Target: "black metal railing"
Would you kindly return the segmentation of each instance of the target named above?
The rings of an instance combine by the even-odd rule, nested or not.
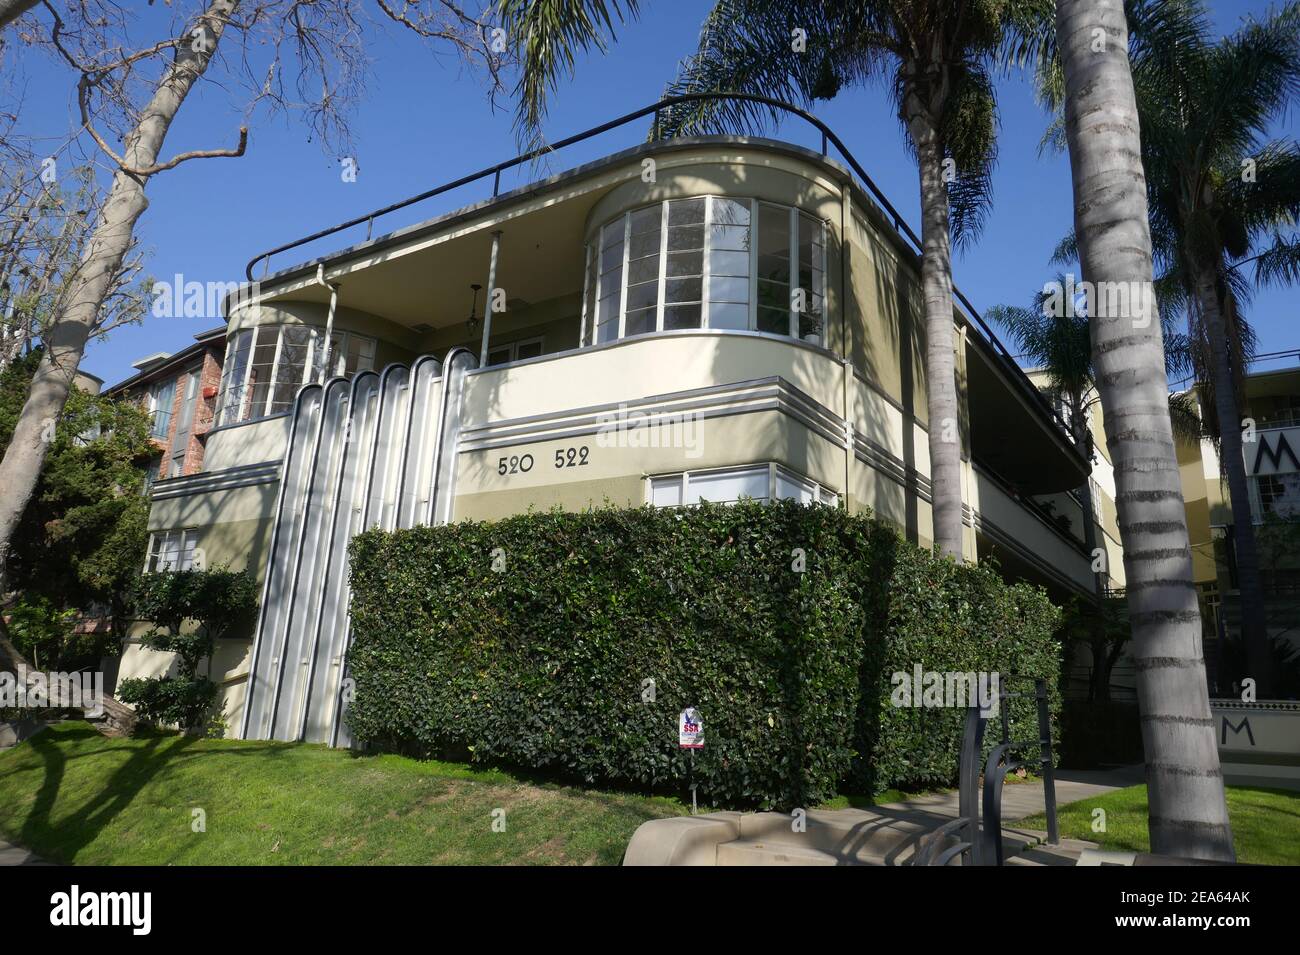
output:
[[[1043,779],[1045,810],[1049,844],[1058,845],[1060,841],[1056,802],[1048,688],[1045,679],[1011,674],[999,674],[998,713],[1000,720],[1000,738],[981,767],[981,757],[988,718],[978,706],[969,708],[962,743],[959,773],[959,816],[928,834],[917,851],[913,864],[923,866],[942,866],[959,857],[968,864],[1001,866],[1004,862],[1001,809],[1003,787],[1007,777],[1022,768],[1036,766]],[[1013,740],[1011,734],[1010,700],[1031,697],[1037,702],[1037,740]],[[1009,681],[1033,681],[1034,693],[1010,691],[1005,684]],[[981,800],[980,775],[983,779]],[[958,841],[950,845],[953,836]]]
[[[376,219],[459,188],[492,177],[494,198],[499,195],[501,173],[567,147],[653,115],[652,138],[658,140],[661,112],[685,102],[712,100],[738,100],[750,102],[793,115],[812,125],[821,135],[821,154],[826,157],[831,144],[858,179],[861,186],[892,221],[895,230],[909,241],[918,256],[923,251],[920,239],[837,135],[816,116],[797,106],[771,97],[742,93],[694,93],[669,97],[541,148],[534,149],[403,200],[359,216],[258,254],[246,265],[246,277],[251,283],[255,266],[264,262],[263,278],[268,275],[272,256],[303,246],[362,224],[366,224],[366,242],[371,240]],[[1018,388],[1063,430],[1067,445],[1074,447],[1069,426],[1019,366],[1014,357],[963,293],[954,284],[952,291],[960,309],[992,352],[995,358]]]

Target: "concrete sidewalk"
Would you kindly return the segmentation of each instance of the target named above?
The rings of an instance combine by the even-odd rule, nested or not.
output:
[[[0,867],[11,866],[36,865],[50,865],[25,849],[0,840]]]
[[[1130,766],[1109,770],[1058,770],[1054,776],[1057,806],[1088,799],[1145,782],[1144,767],[1141,763]],[[1044,788],[1042,781],[1021,783],[1006,783],[1002,793],[1002,819],[1007,822],[1018,820],[1045,811]],[[956,818],[958,814],[958,793],[953,791],[915,797],[906,801],[872,807],[877,810],[913,811],[933,817]]]

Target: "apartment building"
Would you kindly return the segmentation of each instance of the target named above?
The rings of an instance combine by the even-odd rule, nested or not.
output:
[[[258,284],[230,307],[220,379],[200,466],[162,475],[152,489],[151,532],[203,548],[208,564],[247,568],[263,583],[262,607],[255,632],[221,645],[211,666],[233,731],[245,737],[349,742],[342,714],[348,636],[346,544],[362,528],[502,517],[535,509],[790,498],[874,512],[922,547],[931,543],[928,429],[919,266],[915,237],[857,164],[774,139],[715,136],[646,143],[374,238],[372,216],[349,223],[368,234],[360,243],[279,267],[296,243],[249,263]],[[1057,413],[971,309],[955,312],[966,559],[997,558],[1005,574],[1042,583],[1060,597],[1093,592],[1092,560],[1079,535],[1042,504],[1080,488],[1093,470]],[[122,675],[152,675],[167,663],[129,643]],[[328,229],[308,238],[317,247],[339,233]],[[1099,518],[1109,529],[1114,506]]]

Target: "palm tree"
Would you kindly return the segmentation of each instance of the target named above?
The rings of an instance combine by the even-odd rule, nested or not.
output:
[[[1093,359],[1086,300],[1066,301],[1073,283],[1060,273],[1035,294],[1029,307],[998,305],[986,310],[985,317],[1003,326],[1021,357],[1045,376],[1047,390],[1062,403],[1076,444],[1090,462],[1095,455],[1089,418],[1093,406],[1099,402]],[[1091,614],[1079,614],[1094,630],[1089,642],[1094,658],[1094,680],[1089,691],[1091,700],[1109,700],[1109,681],[1104,677],[1113,667],[1116,642],[1106,636],[1109,614],[1104,612],[1108,576],[1103,565],[1094,575],[1094,608]],[[1175,434],[1186,440],[1198,440],[1201,435],[1200,420],[1186,407],[1185,394],[1170,394],[1169,408]],[[1092,483],[1090,479],[1079,487],[1085,547],[1094,557],[1098,551]],[[1186,366],[1186,340],[1165,325],[1166,374],[1176,374]],[[1071,258],[1078,254],[1072,236],[1068,240]]]
[[[833,97],[842,86],[885,80],[918,163],[922,217],[921,279],[924,305],[934,544],[943,555],[963,559],[961,463],[950,248],[977,235],[989,200],[990,172],[996,153],[996,107],[991,71],[998,64],[1022,58],[1042,44],[1051,22],[1047,0],[993,0],[979,3],[948,0],[852,0],[830,4],[815,0],[718,0],[702,27],[698,51],[686,60],[667,94],[742,92],[780,98],[806,105]],[[540,119],[545,93],[560,68],[572,70],[572,51],[596,45],[612,22],[610,9],[598,0],[529,4],[519,0],[502,0],[508,29],[521,47],[521,121],[526,129]],[[706,99],[680,105],[660,117],[660,132],[669,136],[717,130],[749,132],[781,119],[780,110],[745,100]],[[571,8],[565,17],[556,7]]]
[[[1075,201],[1074,226],[1084,277],[1092,283],[1118,283],[1139,293],[1128,297],[1128,308],[1114,308],[1102,297],[1090,320],[1094,366],[1116,478],[1118,516],[1124,548],[1128,598],[1147,773],[1150,842],[1155,853],[1229,861],[1235,859],[1208,697],[1198,605],[1192,579],[1192,562],[1168,403],[1162,329],[1155,313],[1152,248],[1136,98],[1128,56],[1128,32],[1122,0],[1057,0],[1056,41],[1060,56],[1064,95],[1064,129],[1069,152]]]
[[[1157,261],[1180,279],[1190,306],[1191,320],[1205,346],[1201,380],[1209,385],[1202,392],[1213,412],[1231,504],[1244,645],[1259,696],[1268,697],[1273,689],[1259,560],[1243,452],[1241,403],[1253,336],[1240,309],[1251,289],[1235,265],[1255,256],[1263,243],[1300,214],[1300,150],[1294,141],[1278,142],[1264,139],[1272,122],[1284,116],[1300,92],[1300,6],[1293,2],[1215,43],[1201,0],[1180,0],[1157,14],[1145,3],[1134,4],[1144,15],[1177,16],[1185,20],[1185,41],[1154,53],[1142,49],[1134,68]],[[1274,250],[1264,267],[1278,256]]]

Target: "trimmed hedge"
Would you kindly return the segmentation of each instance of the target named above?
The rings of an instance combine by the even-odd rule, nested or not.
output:
[[[704,720],[706,746],[695,753],[693,776],[703,800],[716,805],[808,806],[845,791],[868,793],[892,786],[949,783],[955,776],[964,711],[891,707],[889,674],[921,664],[926,670],[1034,673],[1056,682],[1058,613],[1039,588],[1006,584],[991,565],[959,566],[910,546],[887,525],[833,508],[782,503],[671,509],[638,508],[522,515],[494,523],[470,522],[360,535],[351,542],[353,643],[348,658],[357,689],[347,717],[355,737],[379,747],[423,755],[467,754],[476,761],[509,763],[601,783],[681,792],[692,769],[675,736],[678,712],[695,705]]]

